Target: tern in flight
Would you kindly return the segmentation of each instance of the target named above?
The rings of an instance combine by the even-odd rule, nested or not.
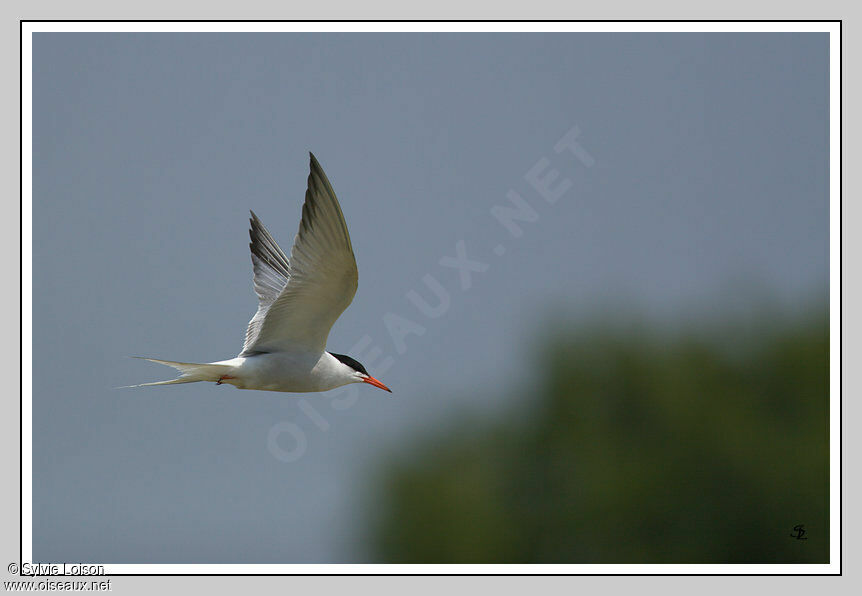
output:
[[[204,381],[233,385],[241,389],[289,392],[321,392],[352,383],[366,383],[391,392],[387,386],[370,375],[362,364],[349,356],[326,351],[327,337],[335,321],[352,301],[358,286],[358,273],[347,225],[332,186],[314,155],[310,153],[310,173],[298,232],[288,258],[252,210],[250,221],[250,244],[255,291],[259,299],[258,309],[248,326],[242,351],[235,358],[206,364],[178,362],[148,358],[143,359],[175,368],[181,373],[176,379],[130,386],[133,387],[177,384]]]

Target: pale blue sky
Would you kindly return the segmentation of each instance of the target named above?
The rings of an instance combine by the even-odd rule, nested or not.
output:
[[[599,306],[618,302],[656,321],[676,325],[745,303],[747,291],[764,292],[789,310],[828,294],[828,35],[815,34],[35,34],[33,46],[33,188],[34,240],[33,551],[35,561],[164,562],[346,562],[366,559],[361,528],[374,504],[367,473],[378,459],[468,408],[490,417],[499,413],[508,386],[525,386],[534,331],[553,312],[586,317]],[[310,150],[316,153],[339,196],[356,251],[360,277],[357,297],[330,334],[329,350],[345,353],[366,335],[372,344],[354,355],[396,393],[360,388],[358,400],[244,391],[205,384],[118,391],[115,386],[166,378],[171,372],[126,356],[141,355],[188,361],[218,360],[239,353],[246,323],[256,309],[247,244],[248,210],[253,208],[286,250],[297,230]],[[553,206],[542,200],[524,177],[544,157],[572,186]],[[514,190],[536,210],[517,240],[490,214]],[[269,441],[281,423],[295,424],[306,439],[304,455],[291,464],[274,457]],[[445,314],[429,319],[406,296],[413,289],[433,303],[424,275],[434,276],[450,298]],[[469,257],[488,265],[464,291],[457,269],[439,264],[461,240]],[[589,168],[553,147],[574,125],[595,164]],[[405,336],[401,354],[386,325],[398,321],[418,332]],[[278,448],[292,449],[290,437],[276,431]]]

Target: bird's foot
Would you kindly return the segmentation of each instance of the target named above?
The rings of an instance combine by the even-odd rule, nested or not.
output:
[[[234,379],[237,378],[232,376],[226,375],[222,375],[216,383],[216,385],[220,385],[226,380]]]

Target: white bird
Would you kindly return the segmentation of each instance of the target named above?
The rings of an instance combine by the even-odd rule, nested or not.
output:
[[[310,171],[300,225],[289,259],[267,231],[256,215],[251,211],[250,245],[254,276],[254,287],[259,300],[258,309],[248,325],[243,349],[236,358],[204,364],[178,362],[148,358],[143,359],[176,368],[182,375],[176,379],[130,386],[135,387],[210,381],[219,385],[226,383],[242,389],[290,392],[321,392],[352,383],[366,383],[391,392],[387,386],[370,375],[362,364],[351,357],[326,351],[327,337],[335,321],[352,301],[358,286],[358,272],[346,223],[334,191],[316,158],[310,153]]]

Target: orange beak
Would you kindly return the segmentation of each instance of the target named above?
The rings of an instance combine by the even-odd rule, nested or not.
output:
[[[392,391],[384,384],[378,380],[373,377],[369,376],[365,378],[364,377],[363,382],[364,382],[391,393]]]

